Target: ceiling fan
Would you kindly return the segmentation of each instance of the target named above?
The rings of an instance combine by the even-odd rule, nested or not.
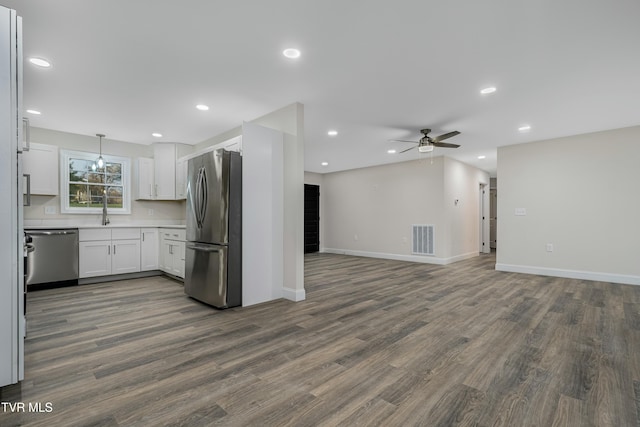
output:
[[[458,131],[454,131],[437,136],[433,138],[427,135],[431,132],[431,129],[423,129],[419,131],[424,135],[419,141],[397,140],[391,140],[394,142],[407,142],[414,143],[418,144],[417,148],[420,153],[427,153],[433,151],[434,147],[447,148],[457,148],[461,145],[447,143],[440,142],[442,141],[460,134]],[[404,153],[416,147],[411,147],[399,153]]]

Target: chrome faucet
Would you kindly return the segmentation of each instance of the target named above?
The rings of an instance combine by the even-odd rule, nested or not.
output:
[[[103,196],[103,201],[102,220],[102,225],[105,226],[109,224],[110,222],[109,218],[107,216],[107,196],[106,191],[105,189]]]

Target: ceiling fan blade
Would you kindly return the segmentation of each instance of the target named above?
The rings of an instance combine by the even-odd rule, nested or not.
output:
[[[399,152],[399,154],[404,153],[411,150],[415,149],[417,147],[411,147],[409,148]]]
[[[433,138],[432,139],[433,142],[439,142],[444,140],[455,136],[461,133],[457,131],[453,131]]]
[[[460,147],[460,145],[448,143],[434,142],[431,144],[435,146],[435,147],[446,148],[456,148]]]
[[[389,140],[389,142],[393,142],[408,143],[416,143],[416,144],[420,142],[416,141],[402,140],[401,140]]]

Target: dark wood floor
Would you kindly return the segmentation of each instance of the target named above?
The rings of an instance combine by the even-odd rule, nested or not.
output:
[[[297,303],[282,300],[251,307],[218,311],[184,297],[180,283],[160,277],[33,292],[29,294],[26,351],[26,378],[21,384],[0,389],[1,401],[51,404],[51,413],[0,413],[0,426],[152,426],[157,425],[306,426],[331,425],[434,426],[640,426],[640,287],[497,272],[492,269],[496,259],[490,254],[447,266],[440,266],[314,253],[305,257],[306,301]]]

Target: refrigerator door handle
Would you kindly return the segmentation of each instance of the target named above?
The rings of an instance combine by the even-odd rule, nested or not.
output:
[[[204,221],[206,217],[207,206],[208,200],[208,187],[206,170],[203,166],[202,170],[201,181],[201,186],[200,190],[201,194],[200,219],[201,227],[204,225]]]
[[[200,216],[200,202],[201,204],[200,195],[201,197],[200,190],[201,186],[202,168],[199,168],[196,180],[196,185],[194,197],[194,214],[196,221],[197,227],[200,228],[202,227],[202,224]]]
[[[198,251],[207,252],[220,252],[219,248],[211,247],[200,246],[193,244],[186,244],[186,248]]]

